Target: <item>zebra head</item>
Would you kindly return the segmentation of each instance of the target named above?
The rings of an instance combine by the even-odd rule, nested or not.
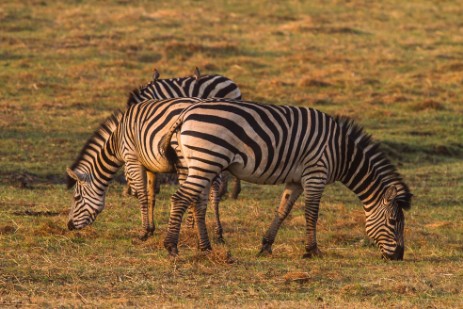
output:
[[[91,175],[67,168],[67,173],[75,182],[75,187],[73,197],[73,203],[69,214],[67,227],[68,226],[68,230],[81,229],[90,224],[95,220],[97,215],[104,209],[104,195],[96,188],[91,176]]]
[[[368,236],[374,240],[380,249],[384,259],[393,260],[403,260],[404,250],[404,218],[403,209],[409,209],[411,204],[411,199],[412,195],[406,188],[400,189],[394,185],[387,187],[384,193],[375,206],[373,211],[370,213],[366,210],[366,232]]]

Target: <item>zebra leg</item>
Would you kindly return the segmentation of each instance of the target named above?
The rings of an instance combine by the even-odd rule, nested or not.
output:
[[[197,228],[199,243],[199,247],[201,251],[211,251],[212,249],[209,239],[205,220],[207,207],[207,198],[209,191],[208,187],[203,194],[201,194],[199,201],[193,205],[195,221],[197,224]]]
[[[156,177],[154,178],[153,189],[155,194],[159,194],[160,192],[161,181],[160,179],[162,178],[158,177]]]
[[[237,199],[239,194],[241,191],[241,183],[239,179],[233,176],[233,189],[231,194],[231,198],[233,199]]]
[[[154,226],[150,226],[149,213],[149,199],[147,191],[147,172],[145,168],[137,161],[128,161],[127,159],[125,166],[127,180],[132,190],[136,195],[139,201],[141,213],[142,222],[142,226],[144,230],[139,238],[144,241],[154,232]]]
[[[184,213],[188,207],[192,202],[189,192],[185,191],[181,186],[177,191],[171,198],[171,206],[167,233],[166,237],[164,241],[164,246],[167,250],[170,256],[175,257],[178,255],[178,250],[177,246],[179,238],[179,234],[181,225],[181,221]]]
[[[272,247],[277,233],[282,223],[290,212],[294,204],[297,199],[301,194],[303,190],[301,185],[293,183],[287,183],[281,199],[280,205],[276,208],[275,212],[275,216],[270,226],[262,240],[262,246],[260,251],[257,256],[268,255],[272,254]]]
[[[325,186],[326,177],[317,173],[316,176],[308,177],[303,181],[304,185],[305,210],[306,228],[307,244],[306,242],[305,248],[306,252],[303,256],[303,258],[311,258],[315,256],[321,256],[321,252],[318,248],[316,238],[316,226],[318,218],[320,200]]]
[[[187,228],[192,229],[194,228],[195,224],[194,209],[195,205],[191,205],[188,209],[188,214],[187,218],[186,223]]]
[[[148,197],[148,228],[147,228],[145,236],[145,241],[148,237],[153,235],[155,230],[154,217],[155,200],[156,192],[155,184],[157,179],[156,174],[149,171],[147,171],[146,184],[147,193]]]
[[[213,206],[215,215],[215,220],[216,224],[215,231],[217,237],[216,242],[222,244],[226,243],[225,242],[223,236],[223,230],[220,219],[219,206],[219,204],[221,196],[221,190],[223,177],[222,179],[223,172],[214,179],[211,186],[210,195],[209,199]]]
[[[135,196],[136,198],[136,192],[131,187],[130,181],[129,181],[127,173],[127,168],[124,168],[124,176],[126,180],[126,186],[123,191],[123,195],[126,196]]]
[[[228,182],[230,177],[230,173],[227,171],[225,171],[221,173],[221,182],[218,191],[219,197],[222,198],[226,197],[226,196],[228,192]],[[213,189],[211,186],[211,190]],[[212,194],[212,191],[211,192]]]

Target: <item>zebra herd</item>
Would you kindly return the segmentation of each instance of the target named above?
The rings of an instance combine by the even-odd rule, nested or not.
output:
[[[127,110],[114,112],[99,128],[87,142],[74,164],[67,170],[70,187],[74,186],[74,200],[69,216],[68,229],[80,229],[93,222],[104,207],[105,194],[110,182],[123,165],[127,182],[139,201],[145,238],[153,234],[155,228],[153,216],[155,197],[153,186],[156,173],[178,172],[179,188],[171,199],[171,210],[164,246],[172,257],[178,255],[177,247],[182,218],[187,208],[192,208],[201,250],[212,250],[205,221],[207,202],[211,202],[215,208],[218,238],[223,239],[219,215],[220,188],[224,180],[223,172],[231,173],[239,179],[258,184],[285,184],[285,188],[273,220],[263,238],[260,254],[271,253],[276,234],[298,197],[303,194],[305,204],[306,234],[305,257],[321,255],[316,238],[316,226],[321,196],[326,185],[339,181],[356,194],[363,203],[366,219],[366,234],[377,243],[384,259],[403,260],[404,248],[404,209],[410,209],[412,195],[395,168],[361,127],[345,117],[332,117],[313,108],[264,104],[242,100],[239,88],[229,79],[220,75],[200,76],[198,69],[193,77],[160,80],[156,70],[153,82],[130,93]]]

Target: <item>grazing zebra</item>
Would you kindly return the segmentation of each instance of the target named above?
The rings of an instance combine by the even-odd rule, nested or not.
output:
[[[127,110],[124,119],[121,111],[116,112],[102,123],[97,131],[92,135],[83,148],[75,162],[67,169],[68,179],[68,189],[75,185],[74,202],[69,215],[68,229],[80,229],[93,222],[98,214],[103,210],[106,190],[115,173],[125,164],[125,174],[128,182],[139,201],[144,232],[141,238],[145,239],[154,232],[154,193],[148,191],[154,187],[148,184],[149,174],[159,173],[174,172],[175,170],[168,160],[163,157],[157,152],[159,140],[165,135],[180,113],[187,107],[201,101],[197,98],[177,98],[161,101],[152,100],[137,104]],[[215,210],[217,242],[223,242],[222,227],[220,222],[218,205],[220,200],[219,188],[221,181],[221,174],[214,181],[210,196],[210,200]],[[176,142],[172,140],[172,146],[177,147]]]
[[[202,201],[213,179],[225,169],[240,179],[259,184],[286,184],[275,218],[263,239],[261,253],[270,252],[278,229],[297,199],[303,192],[305,203],[306,235],[305,258],[320,254],[316,239],[316,223],[318,218],[319,204],[325,186],[339,180],[356,194],[363,203],[366,217],[366,234],[376,242],[385,258],[396,260],[403,259],[404,245],[403,235],[404,223],[403,209],[408,209],[411,204],[411,193],[393,166],[378,149],[367,134],[350,120],[335,118],[314,109],[302,107],[267,105],[250,102],[212,99],[189,107],[181,115],[159,146],[162,153],[172,152],[168,142],[175,135],[183,157],[176,161],[185,171],[185,179],[173,196],[167,236],[163,244],[171,256],[176,256],[179,231],[183,214],[187,206],[194,201]],[[206,250],[211,248],[207,237],[200,239],[200,247]],[[201,231],[200,236],[208,235]],[[205,214],[203,209],[198,215]]]

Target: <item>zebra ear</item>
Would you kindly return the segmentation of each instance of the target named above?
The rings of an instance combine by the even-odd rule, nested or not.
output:
[[[87,181],[88,177],[84,174],[73,171],[71,168],[67,168],[66,171],[68,175],[67,187],[68,189],[75,185],[76,182],[83,182]]]
[[[194,76],[197,80],[198,79],[202,76],[201,75],[200,71],[198,67],[195,68]]]
[[[153,81],[155,81],[159,78],[160,74],[157,70],[158,69],[154,68],[153,77]]]
[[[400,196],[396,198],[397,204],[397,205],[403,209],[408,210],[411,208],[411,200],[413,196],[413,194],[411,193],[407,193],[405,194]]]
[[[397,196],[397,188],[393,185],[387,188],[384,196],[385,200],[389,203],[393,201]]]

